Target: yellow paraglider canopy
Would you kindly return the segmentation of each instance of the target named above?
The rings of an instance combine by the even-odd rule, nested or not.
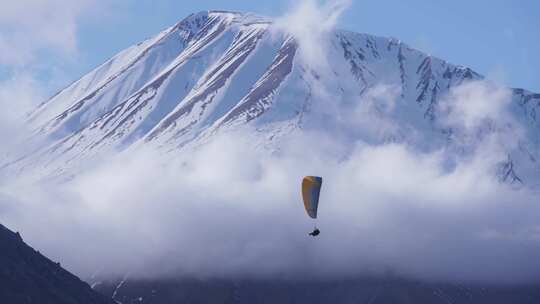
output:
[[[312,218],[317,218],[317,214],[319,199],[320,191],[322,184],[322,177],[314,176],[307,176],[303,178],[302,185],[302,195],[305,209],[308,215]]]

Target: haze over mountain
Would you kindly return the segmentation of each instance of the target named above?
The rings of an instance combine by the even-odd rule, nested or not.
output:
[[[0,171],[3,196],[0,197],[8,222],[28,235],[54,258],[60,258],[87,278],[97,271],[106,277],[130,273],[131,277],[152,279],[174,276],[205,278],[317,278],[330,279],[391,272],[401,276],[430,281],[509,283],[532,283],[540,279],[539,216],[537,185],[540,177],[538,161],[540,95],[523,89],[503,88],[466,67],[452,64],[414,49],[399,40],[338,30],[333,27],[342,7],[316,15],[298,11],[275,20],[246,13],[213,11],[195,13],[156,35],[121,52],[37,107],[26,119],[32,133],[22,147],[6,158]],[[303,216],[298,189],[302,175],[320,174],[324,179],[319,222],[323,234],[314,243],[304,235],[312,224]],[[50,242],[59,238],[71,241],[60,244]]]

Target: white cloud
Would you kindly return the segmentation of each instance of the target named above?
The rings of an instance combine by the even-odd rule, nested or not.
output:
[[[452,127],[463,128],[467,131],[477,128],[489,121],[503,123],[509,120],[507,109],[511,101],[511,91],[501,86],[495,85],[485,81],[471,81],[451,89],[449,95],[441,100],[440,106],[440,110],[443,115],[443,124]]]
[[[2,55],[0,59],[0,65],[26,65],[37,59],[38,52],[44,50],[59,52],[64,55],[71,56],[75,55],[77,51],[77,31],[79,19],[96,4],[91,1],[83,0],[76,1],[44,0],[24,0],[22,1],[11,1],[3,4],[0,13],[0,51]]]
[[[52,90],[57,88],[59,82],[64,82],[62,70],[67,66],[66,62],[74,61],[78,57],[77,38],[77,32],[84,19],[104,8],[104,1],[81,0],[75,1],[47,0],[23,0],[21,1],[8,1],[2,4],[0,12],[0,107],[5,110],[0,112],[0,137],[3,143],[0,153],[0,158],[9,151],[16,149],[16,145],[25,137],[24,118],[27,113],[41,102],[45,101]],[[61,58],[62,66],[58,66],[58,58]]]
[[[45,184],[39,187],[17,184],[6,185],[2,191],[10,200],[4,198],[2,216],[9,226],[21,231],[26,240],[79,274],[88,275],[98,269],[105,269],[105,273],[129,273],[133,276],[151,276],[175,273],[203,276],[229,276],[236,275],[271,276],[277,274],[295,277],[307,273],[316,276],[338,276],[364,274],[368,272],[382,273],[390,269],[399,274],[430,279],[447,279],[516,282],[539,278],[537,256],[540,252],[534,242],[540,222],[536,216],[540,210],[534,195],[523,189],[516,192],[499,183],[487,166],[463,158],[452,171],[445,168],[445,151],[422,153],[404,144],[369,145],[364,142],[348,143],[333,139],[331,134],[307,132],[285,142],[277,155],[254,149],[249,135],[240,133],[222,135],[193,153],[184,153],[164,163],[162,154],[147,149],[120,155],[62,185]],[[323,234],[315,241],[306,235],[314,223],[304,213],[298,186],[303,175],[320,174],[324,179],[318,222]]]
[[[514,117],[511,112],[511,104],[512,98],[510,90],[488,81],[471,81],[452,88],[447,96],[443,97],[438,106],[437,113],[438,126],[450,130],[451,148],[453,152],[459,155],[468,155],[472,160],[486,167],[493,167],[507,161],[509,156],[518,146],[520,141],[525,139],[525,129]]]
[[[327,52],[329,47],[327,44],[328,40],[327,37],[335,27],[339,17],[347,7],[351,6],[352,0],[332,0],[321,2],[314,0],[303,0],[295,2],[289,13],[275,20],[275,25],[278,30],[284,31],[292,35],[298,43],[299,47],[300,59],[310,67],[317,69],[328,69],[328,64]]]
[[[0,113],[0,138],[2,141],[0,148],[0,164],[3,157],[8,153],[12,153],[19,149],[19,145],[24,138],[24,134],[28,131],[24,122],[25,115],[36,105],[36,101],[43,100],[45,96],[41,90],[41,86],[37,82],[32,76],[25,73],[19,73],[4,81],[0,81],[0,106],[3,110]]]
[[[394,113],[397,101],[401,92],[399,87],[394,85],[389,85],[379,84],[366,90],[365,93],[351,104],[352,108],[343,105],[341,111],[344,118],[345,127],[358,130],[362,132],[364,138],[368,136],[372,138],[381,139],[387,139],[395,135],[399,129],[395,121]]]

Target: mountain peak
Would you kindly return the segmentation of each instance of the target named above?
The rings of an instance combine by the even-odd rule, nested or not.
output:
[[[423,132],[449,133],[442,130],[434,130],[437,103],[454,88],[468,81],[481,80],[482,76],[466,67],[452,64],[409,47],[400,40],[339,30],[325,37],[329,64],[328,71],[303,59],[306,50],[297,53],[299,42],[286,33],[277,33],[268,29],[272,19],[254,14],[230,11],[210,10],[189,15],[174,26],[151,38],[121,52],[56,95],[34,112],[30,120],[36,129],[35,137],[46,138],[53,141],[38,152],[18,161],[15,167],[37,166],[46,174],[67,171],[66,164],[76,164],[81,160],[106,150],[122,150],[133,145],[151,145],[169,150],[176,150],[225,130],[254,125],[270,134],[263,135],[277,143],[277,138],[300,129],[310,116],[310,110],[315,103],[331,103],[327,100],[318,100],[313,88],[322,87],[336,100],[348,100],[353,103],[360,102],[369,90],[381,84],[390,85],[399,89],[403,113],[408,113],[401,123],[414,126]],[[539,134],[540,122],[535,118],[540,104],[539,96],[524,90],[514,90],[515,112],[523,116],[518,118],[530,130],[529,134]],[[406,140],[407,133],[380,135],[386,138]],[[524,165],[516,161],[514,167],[517,176]],[[538,159],[535,146],[525,150],[535,154],[529,159]]]

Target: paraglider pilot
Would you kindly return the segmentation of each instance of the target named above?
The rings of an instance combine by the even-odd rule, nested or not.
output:
[[[319,229],[315,227],[313,231],[310,233],[309,234],[309,235],[314,237],[319,235],[320,234],[320,230]]]

